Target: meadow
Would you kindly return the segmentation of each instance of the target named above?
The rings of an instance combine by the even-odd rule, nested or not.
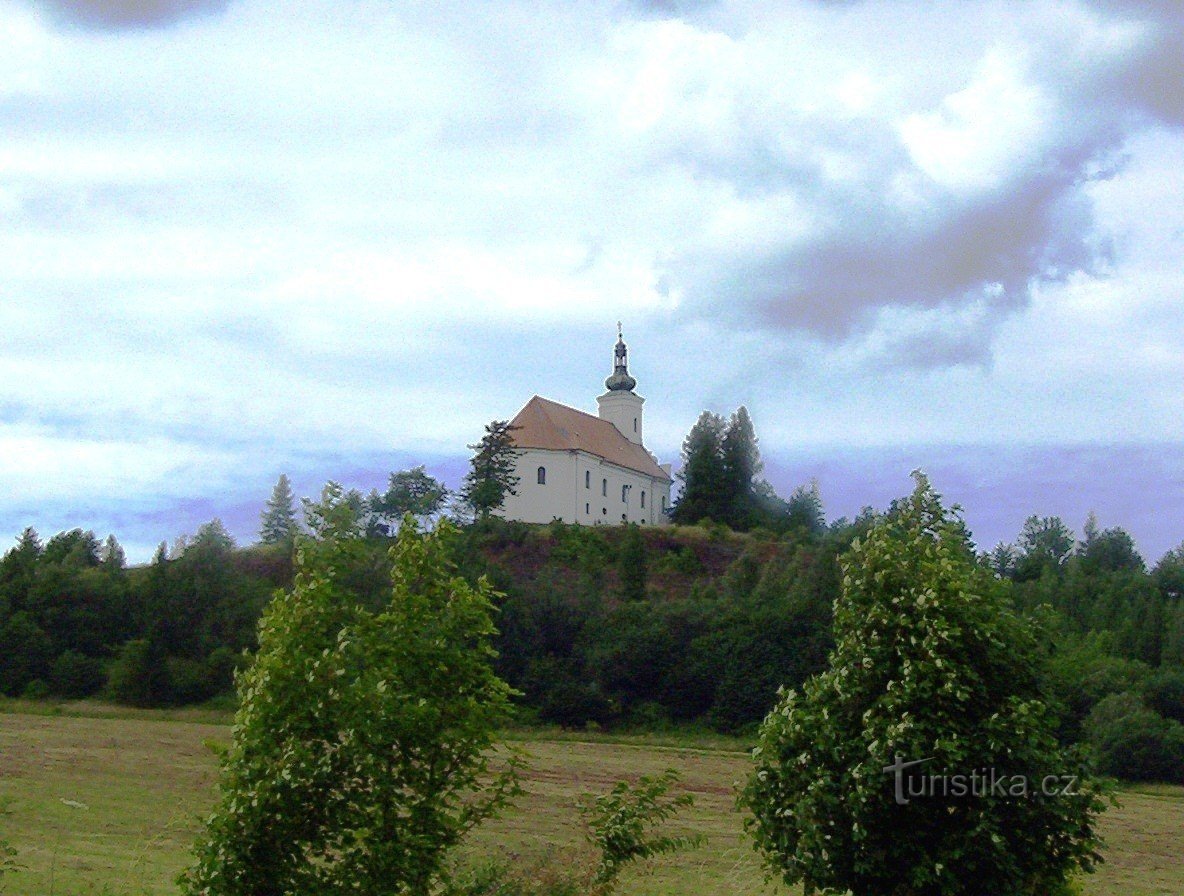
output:
[[[16,847],[23,870],[0,880],[0,893],[32,896],[175,894],[174,878],[187,862],[192,839],[215,794],[217,766],[212,745],[228,743],[230,731],[225,714],[192,710],[169,712],[117,709],[91,703],[57,708],[11,702],[0,708],[0,800],[9,799],[11,814],[0,819],[0,835]],[[624,874],[619,892],[649,896],[792,892],[766,881],[758,860],[743,836],[741,816],[734,809],[734,784],[746,774],[748,762],[742,743],[724,738],[659,737],[620,738],[593,734],[525,733],[508,737],[529,756],[524,782],[527,792],[512,811],[478,831],[460,858],[474,864],[496,856],[539,876],[593,860],[583,838],[576,806],[582,794],[603,792],[617,781],[676,767],[695,802],[674,827],[706,837],[704,846]],[[1147,787],[1120,791],[1120,805],[1108,811],[1102,825],[1107,841],[1105,866],[1082,882],[1085,896],[1176,896],[1184,889],[1184,788]]]

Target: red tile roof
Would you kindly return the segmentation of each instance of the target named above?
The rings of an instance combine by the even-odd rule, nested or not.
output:
[[[516,447],[555,450],[577,450],[586,452],[619,466],[669,482],[670,476],[643,447],[630,441],[611,422],[536,395],[522,409],[510,423],[517,428],[512,434]]]

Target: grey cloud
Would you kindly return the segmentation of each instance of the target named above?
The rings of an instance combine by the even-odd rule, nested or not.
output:
[[[42,4],[55,20],[65,25],[102,30],[148,29],[164,27],[187,19],[222,12],[232,0],[42,0]]]

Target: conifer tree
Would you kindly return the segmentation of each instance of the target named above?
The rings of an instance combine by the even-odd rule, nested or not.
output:
[[[704,410],[686,437],[682,449],[682,467],[677,475],[682,482],[682,490],[671,511],[671,521],[683,524],[694,524],[705,518],[724,523],[728,516],[727,484],[722,455],[722,446],[725,424],[719,415]]]
[[[479,443],[467,446],[475,452],[470,463],[470,471],[466,477],[460,495],[462,500],[480,518],[485,519],[494,510],[502,506],[507,496],[516,495],[519,478],[515,473],[516,459],[519,453],[514,445],[513,432],[517,427],[511,426],[509,422],[495,420],[485,426],[485,434]]]
[[[741,406],[731,417],[721,440],[720,453],[724,491],[721,497],[726,504],[722,520],[735,529],[742,530],[750,528],[756,521],[757,505],[757,477],[763,468],[752,421],[745,407]]]
[[[286,474],[281,474],[275,486],[271,497],[261,515],[260,539],[263,544],[282,544],[291,542],[297,530],[294,500],[289,480]]]

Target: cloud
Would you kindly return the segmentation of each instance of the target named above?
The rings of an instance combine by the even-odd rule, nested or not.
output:
[[[54,20],[66,25],[99,30],[117,30],[161,28],[189,19],[220,13],[230,4],[231,0],[38,0]]]

